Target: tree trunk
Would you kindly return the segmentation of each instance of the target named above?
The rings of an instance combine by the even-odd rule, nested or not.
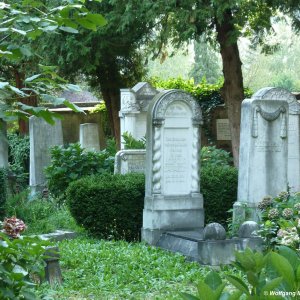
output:
[[[101,91],[107,110],[108,114],[108,118],[111,129],[117,145],[117,148],[120,149],[120,122],[118,112],[119,114],[120,107],[119,109],[120,103],[120,92],[116,92],[116,90],[106,88],[102,83],[101,85]],[[115,87],[118,88],[119,91],[119,87]]]
[[[98,77],[100,85],[100,89],[107,109],[109,122],[111,129],[117,145],[118,149],[120,149],[120,122],[119,118],[120,102],[120,88],[122,88],[122,82],[120,78],[119,71],[114,60],[112,59],[109,63],[101,66],[98,70]]]
[[[15,69],[14,72],[15,79],[16,85],[17,88],[20,89],[24,88],[24,86],[25,74]],[[19,119],[18,124],[19,122],[19,134],[23,136],[29,134],[29,131],[28,120],[23,119]],[[30,106],[37,106],[37,99],[36,95],[33,95],[33,94],[21,99],[20,102]]]
[[[235,31],[233,23],[233,17],[230,10],[224,12],[223,19],[221,23],[216,22],[217,35],[217,39],[220,45],[220,50],[223,64],[224,84],[222,90],[222,95],[227,109],[229,121],[232,140],[232,149],[234,161],[234,165],[238,167],[239,154],[240,134],[241,103],[244,98],[244,94],[242,70],[241,68],[242,64],[240,58],[237,42],[233,35]]]

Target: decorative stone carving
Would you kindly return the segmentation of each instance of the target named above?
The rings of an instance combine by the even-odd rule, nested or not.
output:
[[[131,149],[127,150],[121,150],[116,153],[115,158],[114,173],[117,174],[138,173],[145,173],[146,153],[145,149]]]
[[[152,87],[149,83],[144,82],[140,82],[131,89],[121,89],[121,108],[119,112],[121,132],[121,136],[126,132],[130,133],[135,139],[139,139],[143,138],[146,134],[146,117],[149,104],[158,91]],[[121,137],[121,148],[123,148],[124,142]]]
[[[182,91],[176,90],[171,90],[162,92],[154,98],[149,107],[147,129],[146,180],[146,186],[145,205],[143,215],[142,239],[151,244],[155,244],[163,231],[170,230],[201,230],[204,224],[203,209],[203,199],[200,193],[199,162],[200,140],[200,132],[199,127],[202,121],[202,117],[200,108],[192,96]]]
[[[277,89],[266,88],[259,91],[250,99],[245,99],[242,103],[239,168],[238,193],[238,201],[234,206],[234,216],[241,216],[245,211],[244,206],[248,207],[250,214],[250,219],[257,220],[257,203],[266,195],[270,195],[275,196],[282,191],[286,190],[288,182],[287,174],[288,158],[288,142],[289,138],[288,134],[287,125],[289,121],[288,108],[289,110],[289,102],[292,98],[284,91]],[[285,97],[286,100],[281,100]]]

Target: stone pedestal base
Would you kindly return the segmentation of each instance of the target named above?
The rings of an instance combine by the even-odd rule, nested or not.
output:
[[[246,221],[252,221],[259,222],[260,218],[260,211],[255,203],[240,202],[238,201],[234,203],[233,208],[233,223],[237,224],[241,224]]]

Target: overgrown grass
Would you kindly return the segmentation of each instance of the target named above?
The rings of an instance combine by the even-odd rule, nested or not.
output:
[[[5,206],[6,216],[10,217],[14,215],[23,220],[26,224],[27,228],[25,232],[26,235],[35,234],[41,234],[53,232],[59,229],[62,230],[70,230],[80,232],[84,230],[77,225],[74,219],[71,215],[67,207],[64,205],[59,206],[56,200],[52,198],[48,199],[44,199],[36,197],[32,200],[28,200],[28,192],[24,190],[24,192],[10,196],[7,201]]]
[[[64,279],[63,285],[52,288],[47,284],[43,284],[39,289],[40,296],[44,299],[149,299],[180,299],[179,292],[186,291],[191,292],[195,292],[195,284],[206,275],[209,269],[194,263],[186,262],[182,255],[170,253],[157,248],[151,247],[141,243],[129,243],[122,241],[109,241],[82,238],[74,240],[60,242],[61,266]]]

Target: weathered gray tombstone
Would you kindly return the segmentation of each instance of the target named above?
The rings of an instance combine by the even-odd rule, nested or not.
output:
[[[267,87],[260,90],[257,97],[268,100],[269,99],[287,101],[289,105],[289,109],[288,111],[289,115],[288,126],[288,184],[292,191],[300,191],[300,105],[296,99],[296,97],[288,91],[281,88]]]
[[[8,165],[8,144],[6,130],[6,123],[1,121],[0,122],[0,168],[6,168]]]
[[[119,114],[120,119],[121,139],[121,148],[124,149],[124,144],[122,139],[122,135],[126,132],[130,133],[136,139],[140,139],[144,137],[146,133],[146,120],[147,112],[149,104],[158,91],[154,88],[147,82],[140,82],[131,89],[121,89],[121,108]]]
[[[50,125],[43,119],[32,116],[29,120],[30,146],[30,181],[31,193],[34,194],[37,192],[41,192],[45,186],[45,181],[44,168],[49,165],[51,161],[50,152],[50,148],[54,146],[63,144],[63,138],[61,121],[56,119],[55,125]]]
[[[88,151],[100,151],[99,135],[98,128],[98,124],[94,123],[83,123],[85,124],[80,124],[80,143],[81,147],[86,149]]]
[[[146,161],[146,150],[142,149],[129,149],[127,150],[121,150],[116,153],[115,158],[114,170],[114,174],[140,173],[145,173],[146,165],[145,167]]]
[[[161,234],[166,231],[177,231],[202,230],[204,225],[203,197],[200,192],[200,181],[199,175],[200,167],[199,162],[200,140],[200,125],[202,121],[202,116],[200,107],[192,96],[180,90],[171,90],[162,92],[155,97],[149,107],[147,123],[147,134],[146,138],[147,142],[146,161],[146,187],[143,217],[142,240],[155,246]]]
[[[289,106],[286,99],[278,100],[276,93],[265,93],[264,89],[254,94],[251,99],[245,99],[242,103],[239,168],[238,193],[238,200],[234,205],[234,212],[233,219],[238,220],[245,219],[245,214],[248,210],[249,215],[247,218],[257,221],[257,205],[262,199],[266,195],[276,196],[278,193],[287,189],[288,180],[287,176],[288,158],[288,116]],[[248,207],[246,211],[243,207],[244,205]]]

